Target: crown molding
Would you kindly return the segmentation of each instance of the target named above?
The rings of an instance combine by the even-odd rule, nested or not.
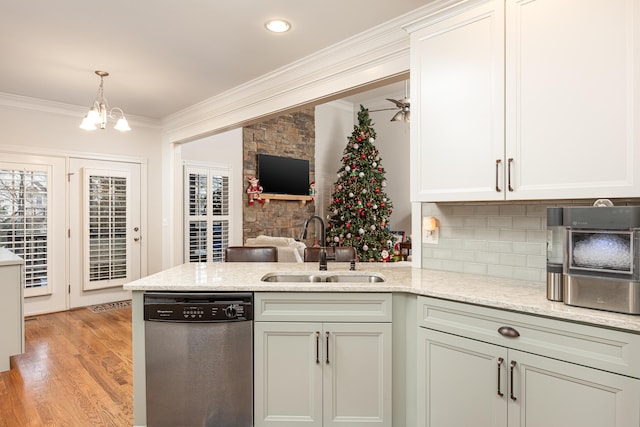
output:
[[[411,33],[425,27],[425,26],[432,25],[458,13],[483,3],[486,3],[492,0],[438,0],[421,9],[422,15],[413,21],[406,23],[403,27],[407,32]]]
[[[195,139],[202,136],[233,128],[278,113],[330,99],[343,92],[407,73],[410,65],[409,54],[409,33],[405,30],[406,26],[424,16],[425,10],[430,12],[434,7],[430,4],[387,22],[248,82],[166,117],[163,121],[164,140],[170,142],[182,142]]]
[[[11,94],[0,92],[0,107],[9,108],[19,110],[33,111],[50,114],[77,117],[79,123],[87,111],[87,107],[82,107],[74,105],[57,102],[34,98]],[[127,114],[126,117],[132,128],[135,127],[142,127],[156,129],[161,129],[161,121]]]

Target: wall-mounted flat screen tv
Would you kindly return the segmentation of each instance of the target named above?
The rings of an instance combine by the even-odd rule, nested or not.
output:
[[[287,194],[296,195],[308,195],[309,191],[309,161],[307,160],[284,157],[264,154],[258,154],[257,164],[259,184],[263,187],[263,193]]]

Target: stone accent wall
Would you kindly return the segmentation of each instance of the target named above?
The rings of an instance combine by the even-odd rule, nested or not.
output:
[[[243,196],[243,241],[261,235],[284,237],[299,238],[305,220],[316,212],[314,202],[302,206],[299,201],[290,201],[272,200],[267,204],[248,206],[248,196],[245,191],[248,186],[247,176],[255,176],[257,167],[257,154],[268,154],[309,160],[310,170],[310,182],[315,181],[315,117],[313,108],[282,115],[275,118],[250,126],[243,128],[243,174],[245,194]],[[310,226],[309,235],[312,236],[313,230]]]

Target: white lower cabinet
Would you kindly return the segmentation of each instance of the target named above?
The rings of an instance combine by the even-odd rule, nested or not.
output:
[[[570,324],[563,322],[421,297],[419,305],[418,352],[418,425],[432,427],[467,426],[482,427],[638,427],[640,423],[640,362],[638,358],[640,336],[581,325]],[[578,364],[590,359],[603,367],[609,365],[623,374]],[[509,332],[517,331],[520,336],[504,337],[497,331],[502,326]],[[557,358],[563,353],[567,354],[564,361]],[[467,306],[473,311],[466,316]],[[574,351],[576,360],[569,354]]]
[[[391,426],[391,380],[392,328],[390,314],[391,296],[386,294],[360,294],[349,300],[354,294],[302,294],[256,293],[256,320],[254,326],[254,426],[334,426],[347,424],[351,426]],[[349,307],[374,307],[374,312],[351,312],[349,321],[344,320]],[[290,317],[301,321],[287,321]],[[379,307],[379,314],[374,314]]]
[[[24,327],[23,304],[23,260],[4,248],[0,248],[0,361],[0,372],[7,371],[10,369],[10,356],[24,353]]]

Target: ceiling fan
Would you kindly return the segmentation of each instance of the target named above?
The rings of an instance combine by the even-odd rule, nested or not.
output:
[[[397,121],[402,121],[406,123],[410,123],[410,100],[408,97],[408,83],[409,82],[405,81],[405,97],[399,100],[385,98],[397,106],[394,108],[388,108],[384,109],[370,110],[370,112],[385,111],[394,110],[398,110],[391,119],[392,122]]]

